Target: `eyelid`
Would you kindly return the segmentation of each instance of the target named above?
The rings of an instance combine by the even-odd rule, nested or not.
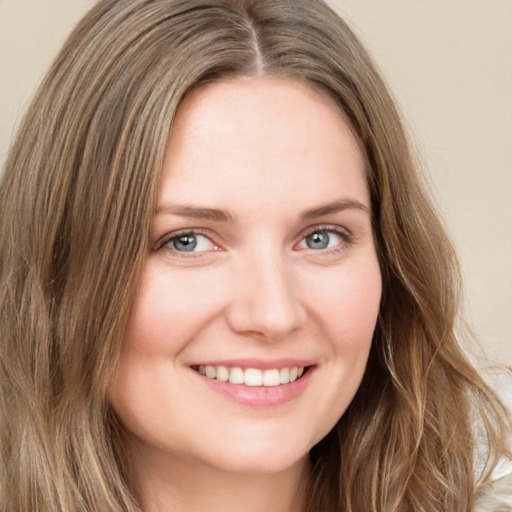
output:
[[[214,233],[207,229],[201,228],[185,228],[169,232],[159,238],[155,243],[154,248],[155,252],[166,250],[174,256],[182,258],[190,258],[199,257],[207,253],[223,250],[222,245],[217,242]],[[313,233],[323,231],[333,233],[341,237],[345,243],[340,244],[336,247],[314,252],[321,252],[325,253],[336,252],[345,247],[353,242],[354,237],[350,230],[339,225],[329,224],[317,224],[308,227],[300,233],[298,242],[294,243],[294,248],[304,240],[308,236]],[[165,246],[173,239],[187,235],[200,235],[205,237],[216,247],[212,251],[184,252],[175,250]],[[302,249],[309,250],[314,251],[311,249]]]
[[[302,231],[300,235],[301,240],[309,235],[318,231],[333,232],[338,234],[348,239],[352,239],[353,235],[350,230],[342,226],[333,224],[318,224],[309,227]]]
[[[166,250],[177,256],[185,258],[192,258],[211,251],[202,251],[186,253],[187,252],[178,251],[166,246],[171,240],[188,235],[203,236],[209,240],[215,247],[214,251],[220,250],[221,248],[220,244],[215,241],[212,233],[208,230],[201,228],[185,228],[167,233],[158,239],[155,244],[155,251]]]
[[[302,231],[300,235],[299,240],[295,245],[296,246],[302,242],[303,242],[306,237],[316,232],[324,232],[333,233],[339,236],[343,239],[344,243],[339,245],[346,247],[346,245],[350,245],[354,241],[354,237],[350,230],[344,227],[338,225],[328,224],[318,224],[309,227]],[[320,253],[321,252],[326,253],[339,251],[341,247],[337,246],[330,249],[319,250],[315,250],[307,248],[302,250],[309,250]]]

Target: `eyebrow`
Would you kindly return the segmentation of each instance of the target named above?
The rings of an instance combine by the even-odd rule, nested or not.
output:
[[[163,205],[157,208],[156,214],[164,214],[180,216],[181,217],[193,219],[208,220],[216,222],[235,223],[237,222],[237,216],[226,210],[196,206],[188,204],[181,205]]]
[[[174,215],[190,219],[209,220],[215,222],[234,223],[238,222],[238,216],[229,211],[221,209],[198,206],[187,204],[179,205],[165,204],[157,208],[156,214],[163,214]],[[319,217],[340,212],[349,209],[355,209],[360,210],[370,215],[370,209],[365,205],[357,200],[349,199],[340,199],[340,200],[307,210],[301,214],[301,220],[306,221]]]
[[[309,220],[326,215],[337,213],[349,209],[355,209],[360,210],[371,216],[370,208],[357,200],[349,199],[341,199],[334,202],[324,205],[305,211],[302,215],[302,220]]]

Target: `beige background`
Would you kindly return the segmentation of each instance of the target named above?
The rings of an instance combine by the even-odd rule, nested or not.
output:
[[[429,170],[440,209],[454,238],[461,260],[465,278],[468,314],[474,327],[493,358],[512,365],[512,22],[512,0],[330,0],[350,21],[376,58],[388,79],[401,105],[422,159]],[[0,163],[3,164],[13,129],[43,74],[73,24],[93,4],[93,0],[0,0]]]

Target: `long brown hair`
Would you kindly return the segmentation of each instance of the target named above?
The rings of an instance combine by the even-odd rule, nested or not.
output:
[[[189,91],[204,82],[238,76],[278,76],[306,82],[331,97],[342,108],[365,152],[376,238],[384,284],[382,304],[367,370],[355,400],[330,434],[311,451],[312,471],[306,511],[459,511],[472,509],[481,481],[475,480],[476,424],[483,425],[488,465],[481,478],[482,486],[504,449],[504,411],[498,400],[465,357],[454,332],[460,294],[456,258],[416,170],[401,120],[386,86],[363,47],[343,20],[319,0],[102,0],[81,21],[60,52],[26,114],[8,158],[0,190],[0,400],[1,509],[5,512],[139,511],[122,455],[120,427],[106,400],[106,391],[115,371],[126,322],[146,253],[163,155],[176,109]]]

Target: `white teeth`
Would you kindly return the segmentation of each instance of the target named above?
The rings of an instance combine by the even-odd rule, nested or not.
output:
[[[280,383],[280,374],[279,370],[275,369],[271,369],[273,370],[265,370],[263,373],[263,385],[269,387],[274,386],[278,386]]]
[[[230,375],[229,382],[233,384],[243,384],[244,382],[244,372],[242,368],[236,367],[234,367],[230,369]]]
[[[280,383],[282,384],[286,384],[290,382],[289,376],[290,374],[290,369],[287,367],[280,369]]]
[[[263,382],[263,373],[260,369],[247,368],[244,373],[245,381],[245,386],[262,386]]]
[[[217,380],[224,382],[228,381],[229,379],[229,370],[227,367],[223,366],[218,366],[217,369],[216,376]]]
[[[279,369],[259,370],[261,369],[249,368],[243,369],[239,367],[234,367],[230,368],[225,366],[199,365],[196,369],[200,374],[212,379],[216,379],[222,382],[228,381],[232,384],[244,384],[251,387],[272,387],[293,382],[302,376],[304,372],[304,367],[286,367]]]

